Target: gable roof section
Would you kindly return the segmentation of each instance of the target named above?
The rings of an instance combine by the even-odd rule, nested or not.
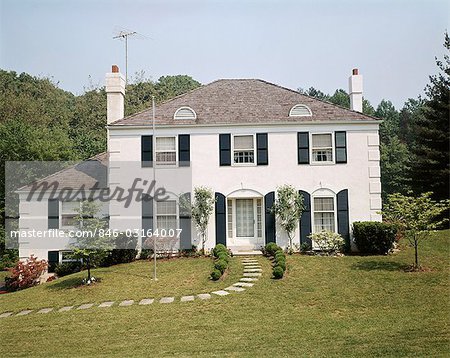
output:
[[[251,123],[272,124],[281,123],[341,121],[374,121],[380,119],[329,103],[265,81],[256,79],[222,79],[200,87],[156,106],[156,123],[160,125],[187,125],[242,124]],[[112,123],[111,126],[140,126],[151,125],[152,112],[150,108]],[[306,117],[290,117],[289,113],[292,107],[298,104],[304,104],[312,110],[312,116]],[[197,119],[174,119],[174,113],[181,107],[191,107],[197,115]]]

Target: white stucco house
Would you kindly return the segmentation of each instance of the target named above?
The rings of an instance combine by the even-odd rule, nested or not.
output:
[[[105,187],[112,191],[117,186],[130,187],[130,178],[123,177],[124,171],[130,176],[151,180],[154,174],[186,184],[185,192],[192,192],[194,187],[205,186],[214,190],[216,198],[215,210],[210,221],[206,246],[211,249],[216,243],[222,243],[233,250],[257,250],[267,242],[274,241],[286,247],[287,237],[279,227],[270,209],[275,199],[277,186],[290,183],[302,193],[306,207],[296,231],[294,243],[309,242],[308,234],[325,229],[338,232],[350,243],[351,225],[354,221],[380,220],[381,198],[379,136],[379,119],[362,114],[362,77],[355,69],[349,79],[351,110],[301,94],[295,91],[259,79],[225,79],[216,81],[156,106],[155,111],[155,130],[152,124],[153,108],[124,118],[125,79],[114,65],[113,70],[106,75],[108,151],[93,158],[90,163],[95,169],[91,171],[73,167],[54,175],[57,179],[70,186],[76,187],[84,183],[91,189],[98,180],[92,173],[105,171],[107,181],[94,189]],[[178,245],[181,250],[199,242],[194,226],[187,214],[177,204],[178,193],[172,192],[170,199],[163,202],[143,201],[131,203],[127,208],[114,200],[103,204],[102,213],[109,216],[109,227],[124,231],[128,229],[183,228]],[[28,188],[21,188],[20,193],[20,228],[55,229],[62,230],[69,225],[77,203],[54,200],[27,200]],[[19,245],[21,258],[33,254],[52,261],[62,261],[69,238],[59,239],[40,247],[24,239]]]

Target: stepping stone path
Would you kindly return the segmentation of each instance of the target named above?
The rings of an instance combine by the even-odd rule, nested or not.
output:
[[[64,312],[72,310],[74,306],[65,306],[67,307],[62,307],[61,310],[60,308],[58,312]]]
[[[122,307],[129,306],[130,306],[134,304],[134,300],[125,300],[123,301],[118,305]]]
[[[225,290],[230,291],[240,292],[245,291],[245,289],[240,287],[232,286],[225,288]]]
[[[187,302],[194,301],[195,297],[193,296],[185,296],[181,297],[180,301],[183,302]]]
[[[198,294],[197,297],[202,300],[207,300],[211,298],[211,295],[207,293],[205,294]]]
[[[164,303],[165,304],[174,302],[174,297],[165,297],[161,298],[159,302],[162,303]]]
[[[88,303],[90,304],[83,304],[78,307],[77,310],[83,310],[88,309],[92,307],[93,307],[94,304],[92,303]]]
[[[254,287],[254,285],[262,275],[262,269],[258,259],[244,257],[240,259],[243,266],[243,271],[242,276],[239,281],[224,289],[211,292],[212,293],[203,293],[195,295],[183,296],[180,298],[180,302],[191,302],[197,299],[202,300],[208,300],[212,298],[212,294],[219,297],[228,295],[231,293],[237,293],[246,291],[246,288]],[[140,300],[138,304],[142,306],[153,304],[155,301],[164,304],[169,304],[175,302],[175,297],[162,297],[157,301],[152,298],[145,298]],[[66,306],[58,309],[50,307],[38,310],[37,313],[46,314],[56,310],[59,312],[65,312],[73,310],[75,306]],[[12,316],[24,316],[33,312],[33,310],[24,310],[16,314],[13,312],[5,312],[0,314],[0,319]],[[107,308],[112,307],[115,303],[115,301],[104,301],[97,306],[100,308]],[[78,306],[75,310],[85,310],[93,307],[95,303],[86,303]],[[131,306],[135,304],[135,300],[124,300],[117,305],[123,307]]]
[[[52,308],[45,308],[40,310],[36,313],[46,314],[52,311],[54,309]]]
[[[224,296],[229,294],[230,293],[224,290],[221,290],[212,292],[214,294],[220,296]]]
[[[101,303],[98,307],[101,308],[106,308],[111,307],[114,303],[114,301],[109,301]]]

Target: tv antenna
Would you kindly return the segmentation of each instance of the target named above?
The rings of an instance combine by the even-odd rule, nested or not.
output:
[[[118,29],[114,32],[117,33],[113,37],[113,39],[118,39],[125,42],[125,82],[127,85],[128,81],[128,38],[132,36],[138,39],[144,39],[147,37],[144,35],[140,34],[135,31],[133,31],[126,29]]]

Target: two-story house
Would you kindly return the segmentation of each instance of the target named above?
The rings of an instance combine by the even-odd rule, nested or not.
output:
[[[349,79],[351,110],[301,94],[295,91],[258,79],[225,79],[216,81],[144,111],[124,118],[125,79],[115,65],[106,78],[107,106],[108,152],[95,157],[92,161],[107,169],[107,186],[112,192],[118,187],[129,188],[135,178],[150,181],[155,179],[158,186],[168,186],[169,200],[154,202],[150,200],[134,201],[126,207],[113,199],[102,210],[109,218],[109,227],[124,231],[128,229],[182,228],[179,248],[189,248],[198,241],[196,230],[186,212],[178,205],[180,195],[192,194],[194,187],[203,186],[213,189],[216,197],[215,209],[209,224],[206,246],[211,249],[216,243],[224,243],[233,250],[257,250],[267,242],[275,241],[282,246],[287,246],[287,237],[277,223],[271,209],[276,197],[276,188],[286,183],[292,185],[303,195],[305,207],[295,235],[294,243],[309,242],[308,234],[325,229],[338,232],[350,243],[352,222],[364,220],[380,220],[381,199],[379,137],[378,132],[380,120],[362,113],[362,77],[355,69]],[[27,188],[21,190],[20,227],[63,228],[74,214],[74,202],[55,201],[25,202]],[[58,245],[51,245],[36,252],[24,242],[20,247],[20,257],[26,257],[32,253],[42,257],[61,260],[68,241],[60,240]],[[89,171],[70,168],[58,174],[62,182],[89,182],[91,186],[95,181],[89,175]],[[41,218],[32,224],[26,222],[32,216]]]

